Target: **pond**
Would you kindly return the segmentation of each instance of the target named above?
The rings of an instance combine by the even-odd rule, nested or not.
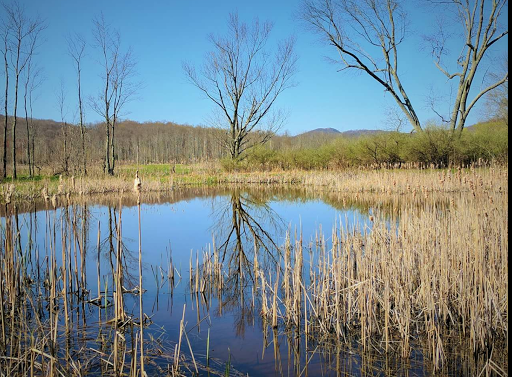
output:
[[[131,373],[137,360],[140,318],[139,295],[139,224],[142,269],[145,369],[148,374],[283,376],[288,375],[391,375],[402,374],[427,375],[432,372],[432,364],[424,355],[424,344],[413,344],[406,358],[398,352],[388,352],[365,346],[358,326],[336,325],[337,318],[323,319],[316,326],[326,332],[317,331],[308,316],[322,317],[319,278],[335,263],[336,255],[326,251],[334,244],[361,242],[371,230],[378,212],[390,226],[397,222],[400,197],[392,204],[297,189],[253,189],[231,187],[212,189],[180,189],[164,194],[143,194],[139,207],[133,193],[113,197],[105,195],[67,203],[33,203],[25,208],[3,208],[2,233],[19,252],[16,263],[23,272],[21,278],[29,281],[31,296],[26,303],[27,321],[42,328],[53,330],[56,344],[42,341],[34,358],[42,367],[45,363],[62,372],[78,370],[91,374]],[[454,354],[449,371],[455,375],[465,369],[463,356]],[[352,320],[341,313],[344,322],[350,324]],[[22,331],[32,325],[16,324]],[[352,257],[357,259],[356,245]]]

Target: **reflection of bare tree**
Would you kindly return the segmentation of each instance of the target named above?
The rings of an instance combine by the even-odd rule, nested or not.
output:
[[[137,278],[134,274],[136,263],[137,261],[134,255],[134,252],[129,250],[124,241],[132,241],[129,238],[122,236],[119,226],[119,220],[121,216],[121,206],[109,205],[108,208],[108,227],[107,234],[104,239],[100,242],[100,249],[104,257],[109,263],[110,270],[107,275],[111,278],[116,269],[117,262],[119,262],[119,266],[122,272],[122,284],[125,289],[130,290],[137,285]],[[120,259],[116,262],[116,258]]]
[[[279,252],[279,248],[272,238],[272,233],[279,233],[284,226],[283,221],[276,212],[271,209],[266,203],[265,197],[259,196],[255,193],[243,192],[236,188],[231,194],[228,201],[219,205],[212,214],[217,220],[214,226],[216,240],[224,241],[218,247],[222,263],[226,263],[229,270],[230,275],[245,273],[253,279],[252,270],[255,250],[263,249],[265,253],[261,256],[266,260],[277,261],[274,254]]]
[[[222,293],[222,300],[219,304],[219,311],[226,310],[232,310],[236,313],[235,326],[239,335],[243,334],[246,321],[251,321],[253,317],[252,308],[253,301],[245,302],[246,289],[257,283],[258,276],[255,276],[255,260],[263,268],[274,268],[279,260],[275,255],[281,251],[272,238],[272,234],[281,234],[284,223],[277,213],[270,208],[266,202],[268,197],[252,192],[243,192],[239,189],[234,189],[230,196],[221,198],[222,202],[215,206],[212,216],[217,220],[213,226],[215,239],[222,241],[218,247],[219,258],[224,270],[227,271],[227,278],[224,282]]]

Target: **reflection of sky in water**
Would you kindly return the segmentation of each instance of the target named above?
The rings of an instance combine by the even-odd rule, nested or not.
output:
[[[152,319],[156,324],[164,327],[169,340],[177,340],[179,333],[179,322],[182,315],[183,305],[187,303],[186,318],[189,327],[196,325],[198,316],[196,304],[188,292],[188,273],[190,256],[192,250],[194,267],[196,254],[208,249],[214,233],[217,245],[221,244],[222,224],[217,217],[219,206],[224,206],[229,210],[231,195],[217,197],[195,198],[172,203],[141,205],[142,229],[142,243],[144,270],[144,287],[147,291],[144,297],[145,312],[153,314]],[[189,334],[193,349],[204,354],[207,328],[211,322],[210,334],[211,356],[227,360],[230,354],[233,365],[244,365],[244,371],[252,375],[263,375],[274,374],[274,357],[272,348],[267,348],[262,360],[263,339],[257,310],[254,320],[247,319],[244,333],[236,335],[235,322],[240,321],[239,312],[226,310],[221,317],[214,314],[216,304],[214,300],[209,318]],[[256,219],[278,246],[284,245],[287,229],[293,235],[302,231],[304,247],[315,238],[315,232],[321,230],[326,240],[330,240],[334,224],[357,223],[362,224],[367,223],[367,217],[352,209],[345,211],[336,209],[320,200],[300,201],[279,201],[274,198],[266,204],[265,213],[272,215],[271,219],[255,214]],[[88,207],[90,214],[86,269],[91,298],[97,296],[97,241],[98,221],[100,222],[102,249],[101,265],[102,285],[108,280],[110,293],[112,291],[111,278],[106,276],[111,268],[108,261],[109,207],[93,205]],[[134,277],[132,286],[138,284],[138,207],[122,207],[122,235],[127,257],[128,273]],[[35,220],[37,227],[36,237],[40,258],[44,258],[47,249],[46,218],[50,218],[52,223],[56,221],[56,260],[61,261],[61,234],[60,230],[62,209],[37,212]],[[166,272],[169,264],[169,249],[171,249],[173,262],[183,279],[177,284],[171,301],[167,283],[160,289],[157,296],[154,272],[160,274],[159,265]],[[27,244],[30,214],[19,214],[20,234],[23,246]],[[128,311],[137,313],[135,297],[127,295],[125,303]],[[282,223],[281,228],[277,230],[269,228],[270,223]],[[200,306],[199,318],[204,318],[208,313]],[[282,355],[286,359],[286,348],[283,344]],[[256,213],[249,205],[246,209],[249,213]],[[126,278],[126,287],[131,288],[130,279]],[[5,227],[5,217],[1,224]]]
[[[172,250],[173,261],[186,261],[187,269],[191,250],[194,252],[203,250],[212,243],[213,235],[218,237],[220,231],[214,211],[216,206],[225,206],[230,197],[223,196],[215,198],[197,198],[172,204],[141,204],[142,232],[142,245],[144,262],[153,264],[161,262],[161,256],[167,258],[169,246]],[[321,229],[326,239],[330,239],[334,223],[339,228],[340,220],[344,227],[347,219],[350,225],[368,223],[366,215],[362,215],[356,210],[339,211],[318,199],[304,202],[274,201],[267,202],[272,214],[278,218],[282,224],[278,233],[262,221],[261,226],[271,234],[276,245],[283,246],[288,229],[291,235],[301,230],[305,243],[315,238],[315,233]],[[88,254],[96,253],[97,233],[99,220],[102,240],[107,236],[109,227],[108,208],[104,206],[93,205],[88,207],[90,216],[89,221]],[[122,228],[123,242],[128,249],[135,252],[138,248],[138,216],[137,207],[122,207]],[[56,223],[56,238],[58,250],[61,243],[60,224],[61,226],[62,207],[54,210],[36,212],[36,224],[32,225],[37,231],[32,237],[44,243],[45,237],[46,217],[50,218],[51,223]],[[18,219],[22,244],[27,243],[29,227],[29,213],[18,214]],[[5,228],[5,218],[1,217],[1,224]],[[39,246],[40,252],[44,249],[44,244]],[[217,246],[220,240],[216,239]]]
[[[224,197],[220,200],[204,199],[195,199],[172,204],[141,205],[142,227],[142,239],[143,259],[145,263],[160,263],[161,257],[165,259],[169,245],[172,251],[173,261],[187,269],[191,252],[205,250],[212,241],[214,232],[217,238],[221,229],[216,228],[216,219],[212,215],[212,204],[225,205],[229,198]],[[268,202],[269,207],[273,210],[275,215],[280,217],[284,225],[283,232],[279,234],[262,224],[263,228],[270,232],[276,244],[280,246],[285,242],[286,230],[290,229],[292,234],[297,230],[302,229],[303,238],[305,242],[314,238],[316,232],[321,228],[326,238],[330,238],[332,229],[335,222],[339,225],[340,220],[345,223],[346,218],[350,221],[362,223],[366,220],[366,216],[361,216],[356,210],[342,211],[335,209],[321,201],[315,201],[297,203],[291,202]],[[138,250],[138,216],[136,207],[122,209],[123,239],[130,250]],[[107,216],[105,211],[101,217]],[[217,245],[221,242],[216,238]],[[106,227],[102,234],[106,234]],[[106,220],[101,221],[105,224]]]
[[[340,222],[345,226],[347,218],[350,224],[361,223],[366,220],[366,216],[362,215],[357,211],[353,210],[340,211],[319,200],[298,203],[290,202],[274,202],[270,205],[276,212],[280,214],[292,235],[297,229],[297,235],[301,229],[304,242],[314,239],[315,233],[321,229],[324,236],[328,239],[331,237],[332,230],[335,223],[339,229]],[[279,241],[275,243],[282,244],[284,241],[284,234]]]

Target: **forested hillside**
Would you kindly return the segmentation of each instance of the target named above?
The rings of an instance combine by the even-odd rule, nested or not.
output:
[[[319,169],[378,164],[398,164],[409,162],[444,165],[451,163],[466,163],[480,159],[501,160],[508,158],[508,125],[502,120],[487,121],[467,128],[460,139],[454,141],[449,139],[449,132],[438,127],[433,127],[420,134],[373,130],[337,132],[308,132],[295,136],[285,135],[274,135],[267,144],[250,151],[240,162],[230,162],[223,147],[225,131],[217,128],[175,124],[171,122],[149,122],[141,123],[128,120],[119,123],[116,132],[116,163],[136,163],[140,164],[157,163],[195,163],[222,159],[226,169],[288,169],[292,168],[307,169]],[[60,123],[52,120],[33,120],[33,126],[36,174],[41,168],[49,168],[55,172],[73,173],[79,171],[80,157],[80,131],[78,126]],[[92,164],[102,165],[105,139],[104,123],[87,125],[86,138],[87,161]],[[17,132],[17,161],[20,166],[27,165],[26,141],[26,125],[24,117],[17,120],[21,126]],[[8,128],[7,147],[9,151],[11,139]],[[7,166],[11,164],[11,154],[7,153]],[[4,117],[0,115],[0,121],[4,122]]]
[[[176,124],[171,122],[155,122],[139,123],[127,120],[119,123],[116,132],[116,161],[147,163],[187,162],[193,162],[221,157],[220,139],[223,133],[215,128],[197,127]],[[67,162],[69,171],[74,170],[79,163],[78,158],[80,147],[80,131],[78,126],[49,120],[40,120],[34,119],[32,125],[35,136],[35,167],[51,166],[55,169],[64,168]],[[86,148],[88,161],[100,164],[103,157],[105,137],[104,124],[88,124],[86,132]],[[18,155],[17,159],[19,164],[26,164],[27,160],[26,148],[27,143],[25,119],[19,118],[18,123],[22,125],[16,132]],[[7,149],[11,148],[11,130],[8,128]],[[9,152],[7,156],[8,166],[11,161],[11,156]],[[0,116],[0,121],[4,123],[4,116]]]

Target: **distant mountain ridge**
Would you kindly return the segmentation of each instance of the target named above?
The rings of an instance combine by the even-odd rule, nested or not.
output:
[[[334,128],[317,128],[297,135],[294,137],[301,137],[318,136],[322,135],[326,137],[334,137],[338,136],[351,137],[358,137],[364,135],[372,135],[381,133],[385,133],[394,132],[389,130],[365,129],[360,129],[344,131],[340,131]],[[479,126],[483,126],[491,124],[495,121],[491,119],[491,120],[484,121],[471,125],[464,127],[465,130],[472,132],[476,130]],[[411,133],[410,131],[405,133]]]
[[[310,131],[305,132],[298,135],[295,137],[312,136],[319,135],[332,136],[336,136],[357,137],[366,134],[372,134],[388,132],[390,131],[376,130],[370,130],[364,129],[344,131],[342,132],[334,128],[317,128]]]
[[[316,129],[302,133],[302,134],[299,135],[317,134],[319,133],[326,134],[338,134],[342,133],[338,130],[334,128],[316,128]]]

